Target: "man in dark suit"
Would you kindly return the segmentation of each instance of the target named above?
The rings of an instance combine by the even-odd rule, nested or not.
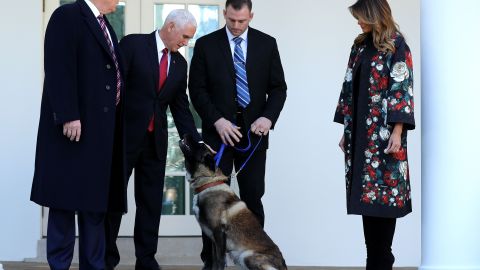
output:
[[[115,33],[104,15],[115,11],[118,0],[78,0],[74,3],[63,5],[54,12],[48,24],[45,36],[44,61],[45,76],[36,151],[35,170],[30,200],[49,208],[47,239],[47,258],[51,269],[58,270],[69,269],[73,255],[75,239],[75,211],[78,215],[80,269],[104,269],[105,238],[104,219],[107,208],[119,212],[126,212],[126,184],[125,169],[123,111],[124,98],[122,66]]]
[[[187,62],[177,50],[186,45],[196,32],[196,23],[194,17],[186,10],[174,10],[168,15],[162,28],[150,34],[135,34],[129,35],[122,39],[120,46],[124,56],[126,71],[126,85],[127,165],[127,175],[129,176],[135,167],[135,191],[136,211],[134,235],[136,262],[135,270],[155,270],[160,268],[154,257],[157,251],[158,235],[161,213],[168,140],[167,109],[169,107],[174,119],[180,137],[187,133],[193,135],[196,140],[200,142],[200,136],[195,127],[186,92],[187,82]],[[107,220],[107,250],[106,257],[107,269],[113,269],[119,262],[120,258],[116,243],[122,216],[115,213],[109,213]]]
[[[261,199],[264,193],[264,183],[266,152],[268,145],[268,132],[275,124],[283,107],[286,97],[286,84],[278,50],[275,39],[255,29],[249,27],[249,23],[253,17],[251,0],[227,0],[224,12],[226,27],[205,36],[197,40],[195,47],[190,70],[189,90],[192,102],[202,119],[202,133],[204,141],[215,149],[219,149],[221,144],[243,146],[248,145],[247,132],[252,131],[252,145],[256,145],[261,136],[264,136],[259,146],[237,177],[241,199],[246,203],[248,207],[257,217],[260,223],[264,225],[264,213]],[[233,165],[238,170],[248,157],[248,153],[241,153],[228,146],[224,153],[219,166],[226,175],[231,174]],[[211,245],[209,239],[203,236],[204,246],[201,256],[207,270],[211,267]]]

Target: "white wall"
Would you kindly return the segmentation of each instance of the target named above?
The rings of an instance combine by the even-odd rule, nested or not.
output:
[[[289,90],[286,104],[271,138],[271,143],[267,161],[267,185],[264,199],[266,214],[266,229],[277,242],[290,265],[364,266],[366,253],[364,245],[361,216],[346,216],[343,156],[337,145],[342,133],[342,126],[332,122],[333,117],[347,63],[350,48],[360,29],[346,8],[356,1],[298,0],[294,2],[284,0],[270,1],[258,0],[253,2],[255,15],[251,25],[270,34],[277,38]],[[389,1],[396,20],[404,33],[413,52],[415,69],[416,130],[409,134],[409,153],[413,194],[413,213],[398,221],[394,244],[394,252],[396,256],[396,266],[418,266],[420,262],[420,182],[421,178],[420,155],[420,8],[418,0]]]
[[[478,97],[480,86],[478,82],[478,66],[480,55],[467,49],[470,44],[480,44],[479,32],[480,18],[478,11],[480,7],[480,1],[471,0],[451,1],[422,0],[422,28],[423,94],[429,98],[424,100],[423,109],[424,128],[422,149],[423,165],[422,261],[421,270],[461,269],[466,270],[480,270],[480,204],[477,187],[480,180],[480,176],[474,172],[478,165],[480,146],[477,142],[480,127],[475,120],[478,115]],[[468,115],[474,117],[462,117]]]
[[[360,30],[346,8],[354,1],[318,0],[298,0],[294,2],[282,0],[254,0],[255,15],[252,26],[271,34],[277,38],[289,89],[286,105],[271,139],[267,168],[267,188],[264,200],[267,215],[266,229],[281,248],[289,265],[359,266],[364,264],[365,251],[360,216],[346,216],[343,158],[337,146],[342,130],[341,126],[332,122],[333,115],[345,70],[350,46]],[[0,183],[0,260],[18,260],[36,256],[36,242],[40,237],[40,208],[28,201],[33,171],[35,145],[42,79],[42,32],[41,1],[29,1],[28,5],[21,1],[1,0],[0,23],[2,38],[0,45],[0,106],[1,110],[0,141],[0,169],[2,176]],[[418,266],[420,259],[420,57],[419,3],[415,0],[390,1],[395,17],[405,34],[413,52],[416,78],[416,111],[417,129],[410,134],[409,143],[414,213],[398,221],[394,249],[397,259],[396,266]]]
[[[12,1],[0,0],[0,31],[1,35],[0,50],[0,168],[1,175],[0,180],[0,260],[21,260],[27,257],[36,257],[36,242],[40,237],[40,208],[29,201],[33,171],[36,135],[37,131],[42,77],[41,63],[42,59],[42,1]]]

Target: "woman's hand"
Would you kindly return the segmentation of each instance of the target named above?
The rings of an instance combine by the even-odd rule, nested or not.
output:
[[[401,135],[403,128],[403,123],[396,123],[393,131],[390,137],[387,148],[383,151],[387,154],[396,153],[400,150],[401,146]]]
[[[345,153],[344,142],[345,144],[345,135],[343,134],[339,143],[339,146],[341,150]]]

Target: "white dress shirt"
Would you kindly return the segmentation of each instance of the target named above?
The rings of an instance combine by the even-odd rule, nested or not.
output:
[[[247,40],[248,34],[248,27],[243,34],[242,32],[242,34],[238,37],[241,37],[243,40],[241,44],[240,45],[242,49],[245,60],[246,62],[247,56],[247,48],[248,38]],[[225,27],[232,54],[232,60],[234,56],[234,51],[236,43],[232,40],[236,37],[229,31],[228,27]]]
[[[161,58],[163,55],[162,49],[166,48],[163,42],[160,37],[159,32],[159,30],[158,29],[155,33],[156,38],[156,42],[158,57],[159,64],[160,64]],[[167,72],[167,76],[168,76],[170,65],[171,57],[171,53],[169,49],[168,52],[168,57]]]
[[[85,0],[86,3],[90,8],[94,15],[97,20],[98,23],[98,16],[102,15],[95,5],[89,0]],[[110,34],[107,27],[108,38],[109,36],[110,41],[112,44],[113,46],[113,42]]]

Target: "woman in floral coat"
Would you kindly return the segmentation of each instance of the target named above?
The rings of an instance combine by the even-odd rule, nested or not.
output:
[[[367,270],[379,269],[383,270],[392,269],[394,258],[391,248],[397,218],[402,217],[411,212],[411,204],[407,149],[407,130],[414,130],[413,74],[411,52],[392,17],[390,8],[386,0],[359,0],[349,8],[352,14],[357,20],[363,32],[355,39],[350,55],[346,74],[336,111],[334,121],[344,125],[344,132],[339,145],[345,154],[347,195],[347,208],[348,214],[362,215],[367,254]]]

